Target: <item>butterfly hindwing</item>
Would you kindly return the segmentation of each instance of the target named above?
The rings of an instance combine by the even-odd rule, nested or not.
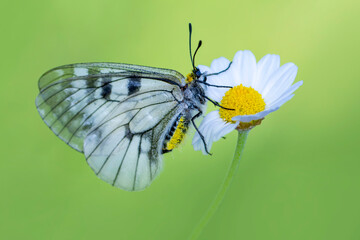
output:
[[[128,108],[124,108],[120,105],[98,126],[91,130],[85,139],[84,148],[84,153],[88,163],[99,177],[108,183],[126,190],[140,190],[148,186],[161,170],[162,162],[160,152],[160,143],[164,137],[165,129],[169,127],[181,111],[183,106],[178,104],[173,97],[173,101],[168,101],[165,103],[161,103],[162,108],[156,107],[155,103],[150,103],[140,109],[135,104]],[[149,121],[150,118],[156,121]]]

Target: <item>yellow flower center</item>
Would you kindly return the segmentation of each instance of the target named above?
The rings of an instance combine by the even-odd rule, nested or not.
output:
[[[250,115],[255,114],[264,110],[265,108],[265,103],[260,93],[251,87],[246,87],[241,84],[232,88],[227,91],[221,101],[220,106],[227,108],[235,110],[228,110],[220,107],[219,113],[221,118],[227,122],[236,123],[232,119],[232,117],[240,115]]]

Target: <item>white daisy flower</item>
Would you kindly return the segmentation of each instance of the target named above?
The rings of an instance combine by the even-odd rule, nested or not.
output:
[[[229,67],[230,61],[223,57],[213,60],[210,68],[206,66],[198,66],[199,70],[206,75],[223,72],[217,75],[211,75],[207,77],[207,83],[215,85],[229,86],[233,88],[207,87],[206,92],[206,96],[219,103],[222,108],[211,112],[205,116],[199,127],[199,130],[203,136],[209,152],[213,142],[218,140],[225,135],[236,129],[242,131],[248,130],[261,123],[266,115],[277,110],[286,102],[294,96],[294,91],[304,82],[300,81],[292,85],[295,79],[297,72],[297,66],[292,63],[286,63],[280,67],[280,56],[269,54],[265,56],[257,63],[252,51],[246,50],[244,51],[238,51],[235,55],[233,61]],[[192,142],[195,150],[201,150],[206,155],[205,147],[197,131]],[[233,109],[228,110],[224,108]]]

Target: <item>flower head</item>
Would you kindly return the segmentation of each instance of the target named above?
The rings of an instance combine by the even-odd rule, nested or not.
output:
[[[302,81],[293,84],[297,73],[297,66],[292,63],[286,63],[280,67],[280,56],[268,54],[264,56],[258,63],[251,51],[245,50],[236,53],[232,62],[222,57],[214,60],[210,67],[200,65],[198,67],[203,74],[208,75],[207,79],[207,83],[214,85],[229,86],[229,88],[208,86],[206,89],[206,96],[219,103],[221,108],[206,115],[199,127],[199,130],[203,136],[208,150],[210,150],[212,143],[235,129],[242,131],[250,129],[257,125],[259,125],[266,115],[277,110],[286,102],[294,96],[293,92],[302,85]],[[202,150],[204,154],[207,152],[198,132],[194,135],[193,144],[195,150]]]

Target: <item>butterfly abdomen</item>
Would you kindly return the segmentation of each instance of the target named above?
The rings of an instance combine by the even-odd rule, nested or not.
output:
[[[189,122],[183,115],[179,115],[167,134],[166,133],[165,139],[163,143],[162,153],[166,153],[171,151],[175,148],[181,143],[184,138],[189,126]]]

